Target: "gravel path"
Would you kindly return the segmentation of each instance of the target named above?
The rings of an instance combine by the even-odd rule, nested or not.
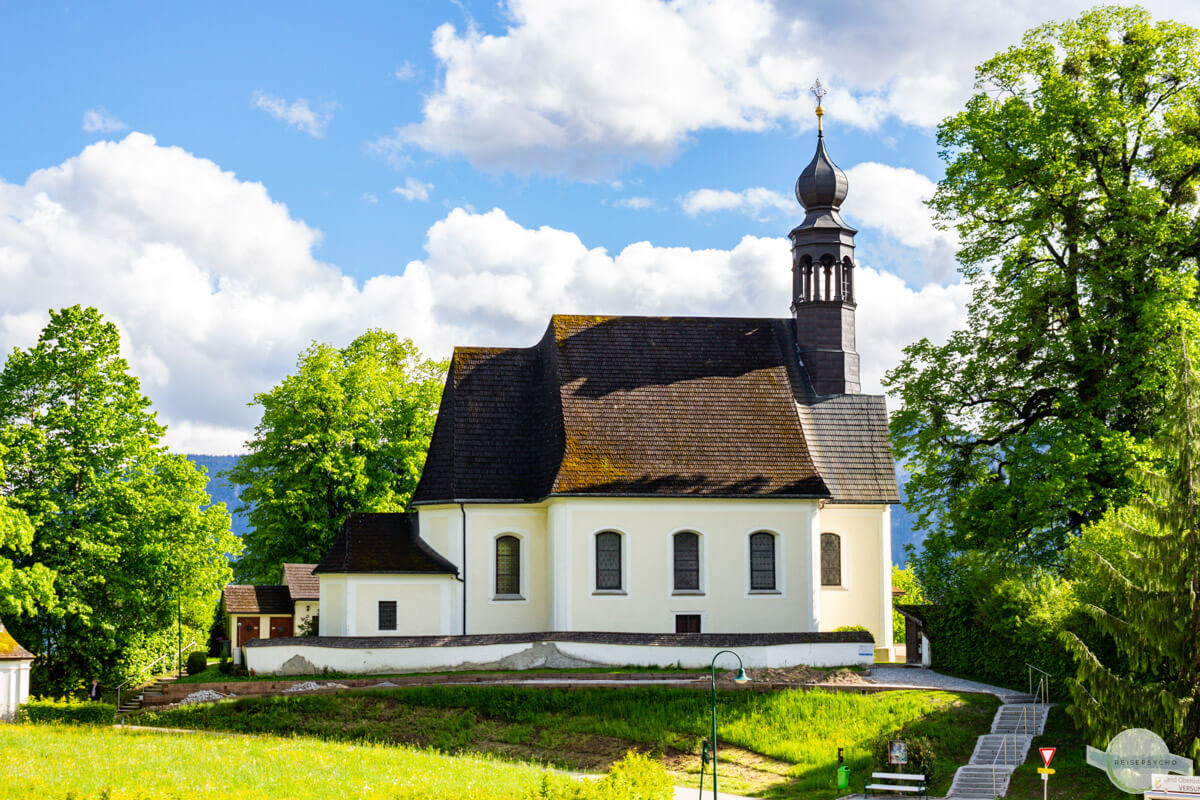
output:
[[[893,686],[906,686],[953,691],[969,691],[991,693],[1003,700],[1023,694],[1012,690],[942,674],[926,669],[875,665],[872,669],[871,675],[864,678],[868,682]]]

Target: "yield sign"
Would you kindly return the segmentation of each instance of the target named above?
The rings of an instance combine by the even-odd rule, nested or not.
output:
[[[1045,767],[1048,769],[1057,749],[1053,747],[1044,747],[1038,749],[1044,762]]]

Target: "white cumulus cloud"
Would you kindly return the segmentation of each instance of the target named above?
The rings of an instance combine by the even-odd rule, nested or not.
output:
[[[84,112],[83,116],[82,129],[88,133],[110,133],[122,131],[127,129],[127,125],[103,108],[98,107]]]
[[[615,207],[636,210],[649,210],[657,207],[657,203],[653,198],[644,196],[630,196],[617,199],[611,203]]]
[[[431,183],[423,182],[412,177],[408,177],[403,186],[394,187],[393,192],[400,195],[410,201],[417,201],[424,202],[428,200],[431,192],[435,186]]]
[[[209,161],[134,132],[119,142],[99,142],[59,165],[33,173],[24,184],[0,184],[0,352],[33,344],[49,310],[77,303],[97,306],[122,332],[123,351],[168,428],[168,443],[180,452],[236,452],[257,420],[247,401],[294,369],[296,355],[314,339],[343,344],[369,327],[382,327],[412,338],[425,352],[444,357],[455,344],[528,346],[537,340],[552,312],[786,316],[790,295],[790,256],[786,239],[746,237],[729,249],[694,249],[635,242],[614,253],[587,245],[573,232],[547,227],[527,228],[497,208],[482,214],[456,208],[428,229],[424,251],[398,274],[377,275],[361,284],[313,255],[321,233],[298,220],[260,184],[243,181]],[[915,288],[867,263],[858,270],[859,342],[866,391],[878,391],[879,376],[896,361],[901,345],[921,336],[940,338],[961,321],[966,290],[960,286]]]
[[[332,117],[332,106],[326,106],[321,112],[311,108],[307,99],[300,98],[290,103],[284,99],[258,90],[253,93],[252,100],[255,107],[266,112],[273,117],[286,123],[290,126],[307,133],[315,138],[322,138]]]
[[[679,202],[684,211],[690,215],[722,211],[732,211],[742,213],[757,220],[774,216],[773,212],[796,213],[800,210],[796,200],[780,193],[763,187],[753,187],[747,189],[736,191],[705,188],[694,190],[679,198]]]
[[[1016,0],[966,3],[955,0],[916,0],[900,3],[877,0],[847,0],[834,6],[803,0],[501,0],[506,29],[490,34],[471,22],[462,30],[447,22],[435,30],[431,46],[442,76],[424,102],[421,119],[402,125],[375,145],[385,152],[417,147],[437,154],[462,156],[478,167],[519,172],[557,172],[586,178],[613,172],[630,161],[660,163],[673,157],[692,135],[708,130],[758,131],[782,124],[804,128],[814,125],[808,88],[818,75],[831,91],[826,101],[831,121],[871,130],[890,120],[928,128],[960,108],[972,89],[976,64],[1018,42],[1024,31],[1043,22],[1073,18],[1094,3],[1078,0]],[[1200,24],[1200,4],[1153,0],[1145,4],[1159,17]]]

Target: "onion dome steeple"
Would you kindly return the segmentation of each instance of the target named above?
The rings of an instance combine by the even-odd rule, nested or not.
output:
[[[798,352],[817,393],[823,395],[860,392],[859,361],[855,348],[854,235],[858,232],[841,220],[840,207],[848,192],[847,176],[828,155],[824,142],[822,120],[824,112],[821,102],[826,92],[818,79],[812,90],[817,99],[818,138],[816,152],[796,181],[796,197],[806,211],[804,220],[789,233],[793,257],[793,311]]]

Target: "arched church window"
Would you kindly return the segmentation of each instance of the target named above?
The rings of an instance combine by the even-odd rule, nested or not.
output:
[[[700,591],[699,536],[693,532],[680,532],[673,535],[674,577],[674,591]]]
[[[822,533],[820,542],[821,562],[821,578],[823,586],[842,586],[841,567],[841,539],[839,535],[832,533]]]
[[[776,573],[775,536],[768,532],[756,532],[750,536],[750,591],[776,591]]]
[[[596,589],[600,591],[622,591],[621,535],[612,531],[604,531],[595,536],[596,560]]]
[[[516,536],[505,535],[497,538],[496,543],[496,594],[501,596],[506,595],[520,595],[520,541]]]

